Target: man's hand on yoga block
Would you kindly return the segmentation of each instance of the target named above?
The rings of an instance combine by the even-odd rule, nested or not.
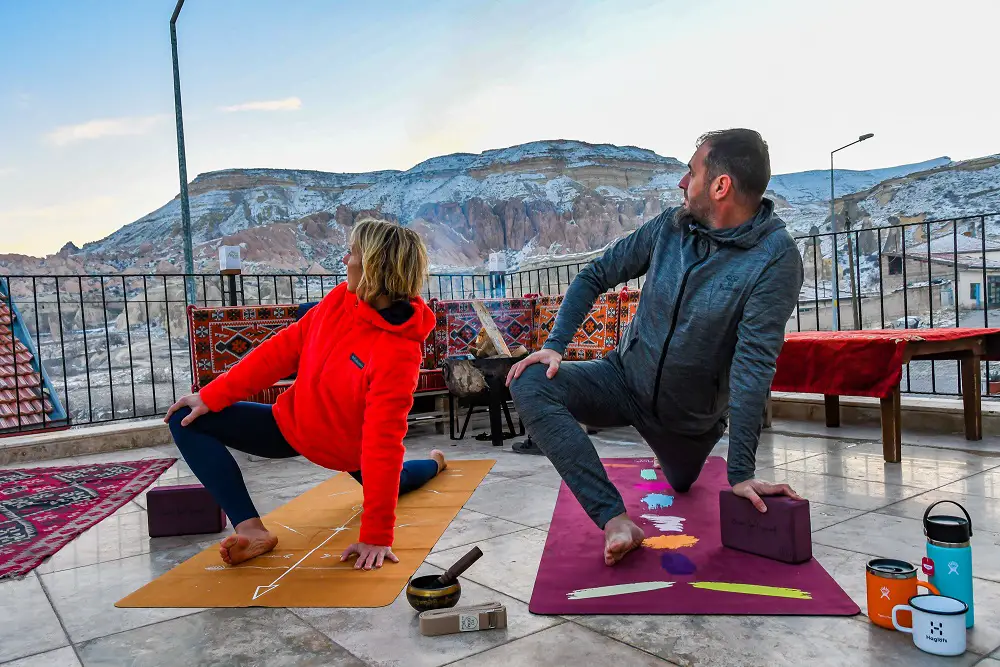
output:
[[[750,501],[759,512],[763,513],[767,511],[766,506],[760,496],[764,496],[785,495],[795,500],[803,499],[787,484],[776,484],[757,479],[751,479],[739,483],[733,486],[733,492],[738,496],[744,497]]]
[[[184,407],[190,408],[191,413],[182,420],[181,425],[185,427],[202,415],[212,412],[201,398],[199,394],[195,393],[183,397],[177,400],[168,410],[164,418],[164,422],[168,423],[173,413]]]
[[[355,569],[360,569],[369,570],[382,567],[385,558],[397,564],[400,560],[391,552],[391,547],[385,546],[378,546],[361,543],[353,543],[343,553],[341,557],[341,562],[346,562],[352,555],[357,554],[358,558],[355,564]]]
[[[550,379],[554,377],[558,371],[562,357],[558,352],[550,349],[542,349],[529,355],[519,362],[511,367],[506,380],[506,385],[509,387],[512,381],[520,376],[527,367],[537,363],[544,363],[549,367],[545,375]]]

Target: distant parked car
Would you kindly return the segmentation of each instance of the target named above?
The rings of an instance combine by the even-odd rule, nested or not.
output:
[[[897,329],[905,329],[922,328],[922,321],[920,317],[914,316],[908,316],[910,317],[898,318],[893,324],[892,328]]]

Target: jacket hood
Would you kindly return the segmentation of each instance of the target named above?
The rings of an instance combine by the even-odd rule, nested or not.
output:
[[[374,308],[367,303],[361,300],[354,294],[348,293],[350,298],[355,299],[359,317],[373,326],[404,338],[420,342],[425,341],[435,325],[434,314],[423,299],[419,296],[412,299],[408,302],[413,310],[413,315],[404,322],[397,324],[390,323]]]
[[[746,249],[753,247],[770,234],[781,229],[785,228],[785,223],[774,214],[774,204],[772,200],[764,198],[755,215],[748,221],[734,228],[722,229],[712,229],[696,223],[691,230],[710,239],[721,245],[730,245]]]

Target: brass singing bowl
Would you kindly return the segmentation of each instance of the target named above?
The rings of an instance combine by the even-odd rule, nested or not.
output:
[[[406,589],[407,600],[412,607],[419,612],[454,607],[459,601],[461,594],[461,586],[457,580],[449,586],[441,587],[437,584],[438,575],[427,575],[410,579]]]

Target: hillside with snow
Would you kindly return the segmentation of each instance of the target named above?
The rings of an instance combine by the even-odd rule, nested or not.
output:
[[[197,271],[216,271],[218,245],[241,245],[247,272],[337,271],[352,224],[362,216],[375,215],[413,226],[427,241],[433,265],[438,269],[473,270],[483,267],[490,252],[506,251],[512,264],[558,262],[560,258],[585,255],[600,249],[681,200],[677,184],[687,167],[680,161],[642,148],[559,140],[537,142],[475,154],[455,154],[431,158],[407,170],[349,174],[287,169],[231,169],[199,175],[189,186]],[[866,171],[838,170],[835,175],[840,210],[846,201],[854,223],[884,225],[899,219],[954,216],[1000,209],[1000,159],[995,156],[956,164],[944,157],[916,164]],[[0,269],[25,273],[104,271],[169,272],[182,268],[180,198],[175,198],[157,210],[80,250],[71,246],[46,259],[0,257]],[[812,228],[829,229],[829,171],[819,170],[773,176],[769,193],[794,234],[807,234]]]
[[[869,189],[844,197],[847,201],[857,206],[875,225],[892,224],[899,221],[954,218],[979,214],[1000,213],[1000,154],[957,162],[888,179]]]

